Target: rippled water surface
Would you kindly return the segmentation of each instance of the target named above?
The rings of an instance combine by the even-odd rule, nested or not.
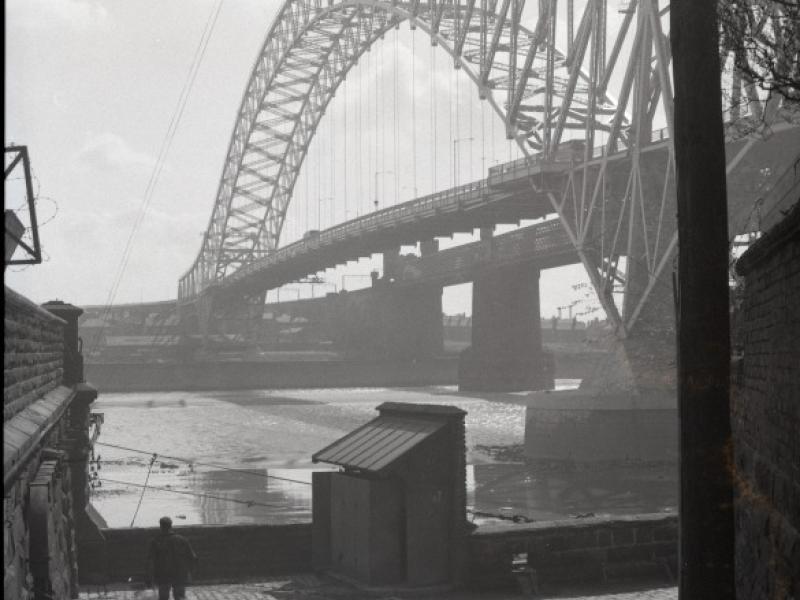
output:
[[[93,502],[110,527],[128,527],[135,515],[135,526],[154,526],[160,516],[170,515],[177,524],[212,524],[301,522],[310,520],[310,483],[312,470],[326,467],[311,464],[310,455],[378,415],[374,408],[385,401],[454,405],[466,411],[470,502],[476,511],[544,519],[589,512],[648,512],[671,509],[675,506],[674,474],[655,470],[576,474],[536,471],[520,463],[519,446],[524,442],[524,397],[512,394],[485,395],[479,398],[460,395],[451,387],[430,387],[418,389],[367,388],[261,391],[102,394],[92,409],[106,416],[96,453],[100,455],[98,478],[102,485],[93,489]]]

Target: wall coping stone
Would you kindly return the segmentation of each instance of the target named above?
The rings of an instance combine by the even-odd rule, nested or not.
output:
[[[301,530],[310,529],[311,522],[304,522],[302,523],[259,523],[237,524],[203,524],[183,525],[173,524],[172,531],[176,533],[183,534],[189,533],[193,531],[235,531],[239,530],[244,531],[253,531],[263,529],[274,530],[287,529],[285,530],[297,529]],[[154,536],[158,535],[160,531],[159,526],[147,526],[145,527],[101,527],[100,531],[107,535],[136,535],[144,533],[150,533]]]
[[[4,490],[12,482],[18,470],[26,463],[29,452],[41,442],[55,423],[59,421],[69,406],[76,394],[74,389],[64,386],[59,386],[9,419],[4,421],[3,428],[3,448]]]
[[[385,402],[375,408],[379,413],[406,414],[411,415],[418,414],[442,416],[465,416],[467,412],[454,406],[391,402]]]
[[[4,286],[5,313],[8,314],[10,307],[20,308],[26,311],[55,324],[66,325],[65,321],[7,286]]]
[[[481,525],[469,535],[473,537],[483,537],[506,536],[510,534],[517,534],[524,535],[533,532],[556,532],[560,530],[575,530],[599,527],[623,527],[633,524],[666,525],[678,520],[678,515],[665,513],[642,513],[644,514],[614,516],[610,517],[592,517],[513,524],[489,524]]]
[[[800,199],[798,199],[784,219],[751,245],[748,249],[736,262],[736,272],[741,276],[746,276],[760,263],[769,258],[793,237],[800,235]]]

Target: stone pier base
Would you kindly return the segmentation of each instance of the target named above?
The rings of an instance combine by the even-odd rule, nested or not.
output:
[[[539,392],[530,397],[526,411],[525,444],[525,457],[532,460],[553,461],[568,461],[577,463],[610,462],[678,462],[678,423],[676,397],[667,391],[655,392],[646,395],[618,394],[599,395],[576,389],[558,392]]]

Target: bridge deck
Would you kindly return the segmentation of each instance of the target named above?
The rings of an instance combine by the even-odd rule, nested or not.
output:
[[[574,246],[558,220],[554,219],[497,236],[489,240],[482,240],[406,261],[397,276],[397,285],[425,283],[434,283],[446,286],[472,281],[479,272],[494,268],[527,262],[535,263],[538,268],[550,268],[580,262]]]
[[[503,223],[517,223],[521,220],[540,218],[552,212],[552,207],[544,194],[522,197],[517,193],[494,189],[485,179],[383,209],[357,219],[351,220],[318,233],[310,234],[304,239],[285,246],[269,256],[243,267],[217,284],[218,289],[225,290],[271,289],[310,274],[398,246],[416,244],[419,240],[450,235],[459,232],[471,232],[476,228]],[[553,226],[549,225],[535,236],[543,247],[549,245],[539,238],[553,232]],[[559,225],[557,239],[549,244],[558,246],[566,236]]]

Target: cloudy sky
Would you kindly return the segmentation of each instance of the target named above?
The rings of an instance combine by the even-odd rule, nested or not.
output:
[[[281,3],[277,0],[224,0],[171,146],[151,196],[146,192],[203,32],[217,5],[217,0],[126,1],[122,0],[11,0],[5,3],[6,29],[5,142],[28,145],[35,181],[45,262],[39,266],[8,268],[5,282],[37,302],[58,298],[78,304],[104,304],[113,294],[115,303],[175,298],[178,278],[194,260],[209,218],[239,103],[264,36]],[[383,205],[413,197],[412,171],[416,171],[418,194],[479,178],[484,168],[520,155],[502,137],[502,128],[462,75],[449,68],[445,55],[437,56],[424,39],[414,38],[405,25],[356,67],[331,105],[299,180],[283,240],[368,210],[379,191]],[[557,307],[580,297],[571,287],[586,280],[579,267],[542,274],[542,313],[549,316]],[[469,312],[469,286],[445,291],[445,312]],[[341,283],[342,274],[367,274],[376,260],[326,274],[332,285]],[[341,146],[346,118],[350,150],[346,207]],[[415,148],[437,148],[439,169],[430,168],[431,159],[412,163]],[[452,139],[468,138],[459,143],[458,170],[454,176]],[[126,244],[139,218],[124,271],[121,267]],[[419,134],[408,136],[412,104]],[[375,100],[381,100],[381,112],[368,113]],[[381,150],[378,156],[370,155],[370,140]],[[441,140],[431,145],[434,125]],[[364,144],[362,157],[355,156],[357,144]],[[415,85],[412,103],[410,79]]]

